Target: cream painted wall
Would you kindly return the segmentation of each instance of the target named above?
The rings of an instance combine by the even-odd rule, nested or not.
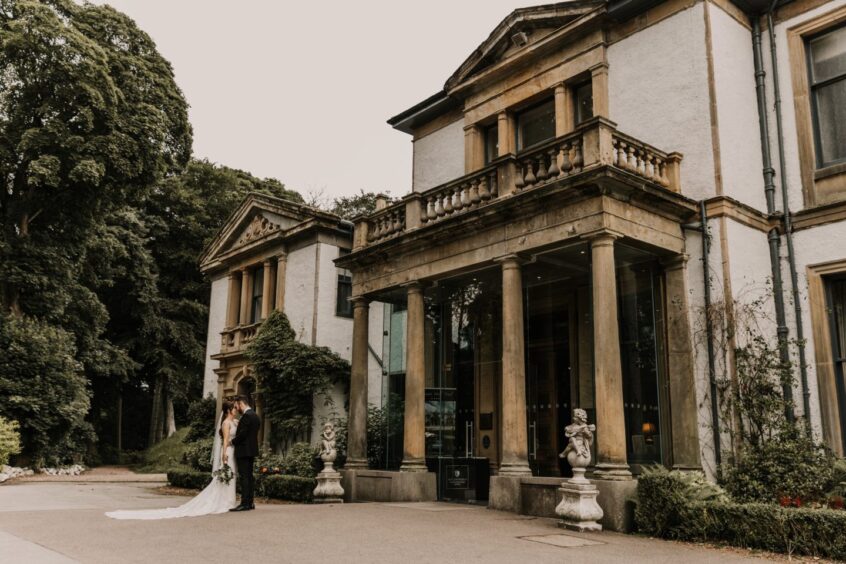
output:
[[[225,329],[228,294],[228,275],[223,275],[211,280],[211,286],[206,353],[203,383],[203,398],[210,394],[217,395],[217,375],[213,370],[219,366],[219,361],[210,359],[211,355],[219,353],[221,348],[221,332]]]
[[[821,436],[820,404],[815,365],[815,345],[813,337],[810,307],[808,295],[807,266],[846,259],[846,248],[843,243],[846,239],[846,222],[837,222],[797,232],[794,235],[794,243],[799,279],[799,288],[805,339],[810,397],[811,420],[816,432]],[[791,328],[795,327],[792,308],[789,308]]]
[[[788,29],[806,21],[845,5],[846,0],[830,0],[820,7],[775,25],[776,47],[778,61],[781,101],[781,114],[784,133],[786,173],[790,207],[793,212],[801,210],[804,206],[801,181],[795,113],[786,33]],[[773,78],[768,35],[765,31],[763,44],[767,85],[769,98],[772,103],[773,85]],[[778,151],[775,132],[775,109],[771,103],[769,117],[772,130],[771,137],[771,152],[777,159]],[[782,209],[780,193],[779,192],[777,208]],[[780,179],[777,174],[776,182],[780,189]],[[778,161],[774,161],[776,169],[778,172]]]
[[[288,254],[288,261],[286,271],[285,312],[299,340],[306,343],[311,343],[314,307],[315,254],[317,249],[316,244],[294,250]]]
[[[418,193],[464,175],[464,139],[463,120],[458,120],[413,142],[413,190]]]
[[[762,170],[762,160],[751,35],[750,31],[717,6],[708,5],[711,22],[715,85],[719,134],[721,173],[724,194],[761,210],[766,210],[766,203]]]
[[[699,3],[694,6],[609,46],[607,53],[609,68],[609,100],[610,118],[617,123],[621,131],[666,151],[678,151],[684,155],[681,172],[682,194],[697,199],[714,195],[714,174],[710,118],[703,4]]]

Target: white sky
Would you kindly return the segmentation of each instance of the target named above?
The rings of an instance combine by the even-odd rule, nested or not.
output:
[[[154,39],[161,53],[173,64],[177,81],[190,104],[190,116],[194,131],[194,155],[265,177],[275,177],[302,194],[323,190],[327,196],[351,194],[361,189],[390,192],[395,197],[409,192],[411,184],[411,136],[392,130],[386,120],[438,91],[448,77],[507,14],[516,7],[545,3],[541,0],[366,0],[354,1],[326,0],[319,2],[274,0],[106,0],[111,5],[127,14]]]

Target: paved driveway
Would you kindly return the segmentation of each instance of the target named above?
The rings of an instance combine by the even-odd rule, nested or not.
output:
[[[159,495],[142,484],[110,484],[28,483],[0,487],[0,562],[33,564],[83,562],[203,563],[260,562],[337,564],[357,563],[478,562],[488,564],[500,563],[625,562],[674,563],[739,562],[762,562],[733,552],[678,544],[612,533],[580,534],[558,530],[553,520],[523,517],[479,507],[439,503],[318,505],[259,505],[255,512],[159,521],[115,521],[103,516],[106,510],[176,506],[186,499]]]

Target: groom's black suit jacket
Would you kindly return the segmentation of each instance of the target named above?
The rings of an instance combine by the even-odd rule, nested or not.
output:
[[[257,457],[259,453],[258,442],[258,434],[261,424],[261,420],[254,410],[250,409],[243,414],[240,418],[235,436],[231,441],[235,449],[235,458],[252,458]]]

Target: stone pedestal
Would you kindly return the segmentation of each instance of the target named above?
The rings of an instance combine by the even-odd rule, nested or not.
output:
[[[317,485],[313,493],[315,503],[343,503],[344,490],[341,485],[341,474],[335,470],[331,461],[325,461],[324,468],[317,476]]]
[[[581,532],[586,531],[601,531],[603,526],[597,522],[604,516],[603,511],[597,502],[598,490],[593,484],[582,478],[585,483],[579,483],[576,479],[564,482],[558,491],[563,498],[556,508],[556,513],[561,519],[559,527]]]

